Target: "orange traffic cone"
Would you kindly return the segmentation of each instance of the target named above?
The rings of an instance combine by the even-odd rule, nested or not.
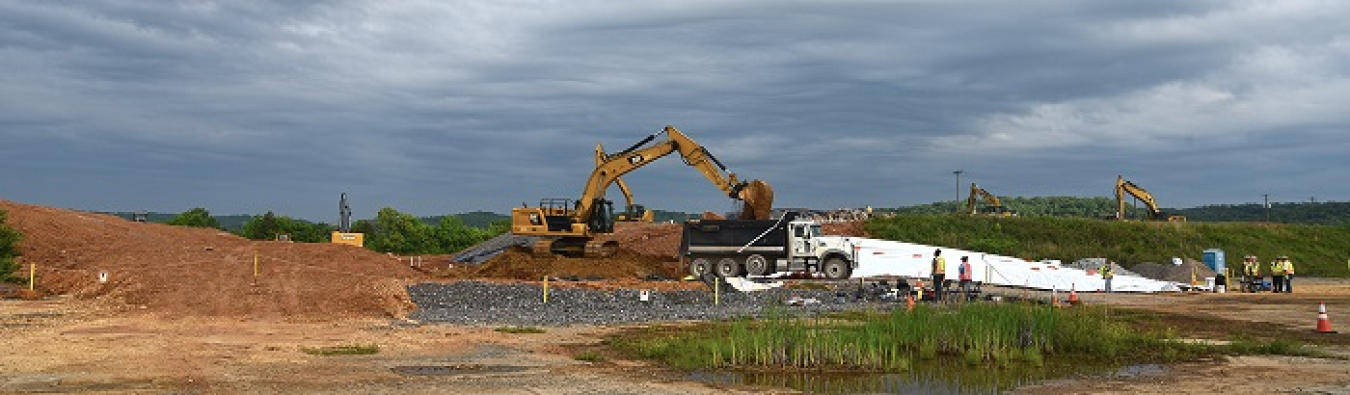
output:
[[[1336,331],[1332,330],[1324,302],[1320,302],[1317,325],[1315,332],[1320,333],[1337,333]]]
[[[907,310],[913,310],[916,304],[915,299],[914,301],[914,297],[912,294],[907,296],[907,300],[906,304]]]
[[[1068,299],[1068,303],[1073,305],[1077,305],[1081,303],[1076,293],[1076,286],[1071,286],[1071,292]]]

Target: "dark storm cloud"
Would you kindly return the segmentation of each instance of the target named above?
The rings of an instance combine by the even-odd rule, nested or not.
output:
[[[1330,182],[1350,141],[1341,132],[1350,120],[1339,102],[1350,90],[1350,31],[1341,2],[1068,1],[744,2],[220,2],[23,1],[0,3],[0,164],[27,170],[5,175],[1,198],[85,209],[174,211],[202,205],[219,214],[266,211],[331,221],[337,193],[348,192],[360,217],[386,206],[425,215],[482,209],[499,212],[542,197],[576,197],[590,168],[596,143],[616,152],[669,124],[684,130],[745,178],[763,178],[775,186],[781,205],[823,208],[914,204],[955,197],[954,169],[998,194],[1107,196],[1117,173],[1146,186],[1168,206],[1250,202],[1264,192],[1287,200],[1342,199],[1348,189]],[[639,200],[652,207],[685,211],[726,210],[727,203],[703,178],[672,157],[628,176]]]

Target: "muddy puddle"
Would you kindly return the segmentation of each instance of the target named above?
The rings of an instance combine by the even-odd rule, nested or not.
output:
[[[909,371],[894,373],[806,372],[704,371],[688,374],[689,379],[713,384],[761,386],[787,388],[810,393],[895,393],[918,394],[991,394],[1002,393],[1024,386],[1055,379],[1083,377],[1127,377],[1159,373],[1165,370],[1165,366],[1152,364],[1119,366],[1097,364],[1055,363],[1040,367],[1028,366],[997,367],[986,365],[970,366],[958,360],[932,360],[914,363]]]

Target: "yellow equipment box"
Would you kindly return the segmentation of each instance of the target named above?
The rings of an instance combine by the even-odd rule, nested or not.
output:
[[[334,231],[331,235],[331,242],[338,244],[346,244],[358,247],[363,247],[364,239],[364,233],[347,233]]]

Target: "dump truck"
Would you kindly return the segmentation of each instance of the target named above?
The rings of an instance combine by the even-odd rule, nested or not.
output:
[[[822,235],[820,224],[789,211],[776,220],[692,220],[685,223],[679,252],[682,265],[686,263],[690,274],[700,277],[710,272],[719,277],[739,277],[747,275],[766,276],[782,272],[796,272],[821,273],[828,279],[847,279],[857,266],[857,250],[847,237]]]

